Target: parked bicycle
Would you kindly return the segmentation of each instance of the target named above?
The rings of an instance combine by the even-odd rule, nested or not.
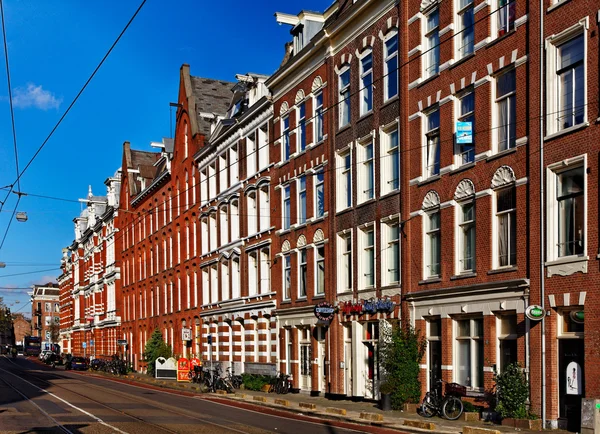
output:
[[[210,370],[206,370],[204,373],[204,385],[207,390],[214,393],[218,390],[223,390],[229,393],[234,393],[234,388],[231,382],[226,378],[222,378],[219,367],[215,367],[214,369]]]
[[[456,383],[451,383],[444,382],[440,378],[430,392],[427,392],[421,404],[421,410],[424,417],[432,417],[437,414],[442,414],[447,420],[456,420],[463,414],[464,406],[461,397],[466,395],[466,387]],[[445,383],[445,394],[441,397],[438,386],[442,384]]]
[[[242,376],[240,375],[235,375],[235,374],[232,367],[228,367],[226,370],[226,374],[227,373],[225,378],[232,384],[233,388],[238,389],[240,388],[243,382]]]
[[[199,384],[203,381],[202,368],[201,366],[193,366],[193,369],[188,372],[188,378],[190,382]]]
[[[292,376],[281,372],[276,376],[273,386],[269,390],[270,392],[274,392],[278,394],[287,394],[292,387]]]

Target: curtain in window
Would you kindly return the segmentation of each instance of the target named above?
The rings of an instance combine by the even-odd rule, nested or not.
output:
[[[499,216],[498,217],[498,242],[499,266],[503,267],[508,265],[509,229],[509,214],[504,214]]]

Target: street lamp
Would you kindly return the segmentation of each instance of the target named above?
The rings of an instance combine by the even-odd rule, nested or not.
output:
[[[0,268],[5,268],[6,266],[7,265],[3,262],[0,262]]]
[[[19,222],[26,222],[28,219],[27,213],[25,212],[17,212],[16,215],[16,220]]]

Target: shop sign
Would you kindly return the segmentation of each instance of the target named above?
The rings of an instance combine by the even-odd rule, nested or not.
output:
[[[337,309],[330,303],[325,301],[316,305],[314,309],[314,313],[317,319],[327,322],[332,320]]]
[[[582,379],[581,368],[578,363],[574,361],[568,364],[566,374],[566,379],[567,385],[566,390],[568,395],[579,395],[583,392],[582,385]]]
[[[348,301],[344,303],[343,310],[345,315],[361,314],[365,313],[370,314],[374,314],[381,312],[389,313],[393,311],[395,307],[395,303],[389,298],[378,299],[373,298],[369,300],[364,300],[360,302],[356,303]]]
[[[584,322],[584,311],[571,311],[570,313],[570,317],[572,321],[579,324],[583,324]]]
[[[182,328],[182,341],[191,341],[192,339],[192,332],[191,328],[184,328],[186,327]]]
[[[191,362],[192,367],[198,366],[202,366],[202,361],[198,358],[194,357],[190,359],[190,364]]]
[[[545,314],[544,310],[541,306],[537,305],[531,305],[526,309],[525,313],[526,317],[533,321],[539,321],[543,318]]]
[[[177,380],[178,382],[183,381],[189,381],[188,374],[190,370],[190,363],[188,359],[186,358],[180,358],[177,362]]]

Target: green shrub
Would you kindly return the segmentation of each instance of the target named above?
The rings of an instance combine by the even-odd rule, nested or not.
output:
[[[172,353],[171,349],[165,342],[159,328],[155,329],[150,338],[147,342],[145,347],[145,351],[143,355],[144,360],[147,364],[147,374],[154,376],[155,374],[155,362],[158,357],[162,357],[166,359],[170,358]]]
[[[419,364],[424,354],[426,346],[425,338],[421,336],[410,326],[403,327],[397,326],[380,329],[379,360],[383,373],[382,390],[390,392],[392,409],[401,409],[405,403],[419,403],[421,394],[421,385],[418,378],[420,370]]]
[[[464,411],[465,412],[470,412],[468,413],[474,412],[478,412],[480,411],[480,407],[476,406],[472,403],[469,401],[463,401]]]
[[[496,410],[502,418],[508,418],[525,419],[530,417],[527,407],[528,394],[529,388],[526,376],[518,363],[512,363],[506,367],[502,373],[494,372],[494,380],[496,383],[498,398],[498,402]]]
[[[275,377],[266,376],[262,375],[248,374],[242,374],[242,378],[244,386],[244,388],[248,390],[259,391],[261,390],[263,386],[270,384],[274,384]]]

